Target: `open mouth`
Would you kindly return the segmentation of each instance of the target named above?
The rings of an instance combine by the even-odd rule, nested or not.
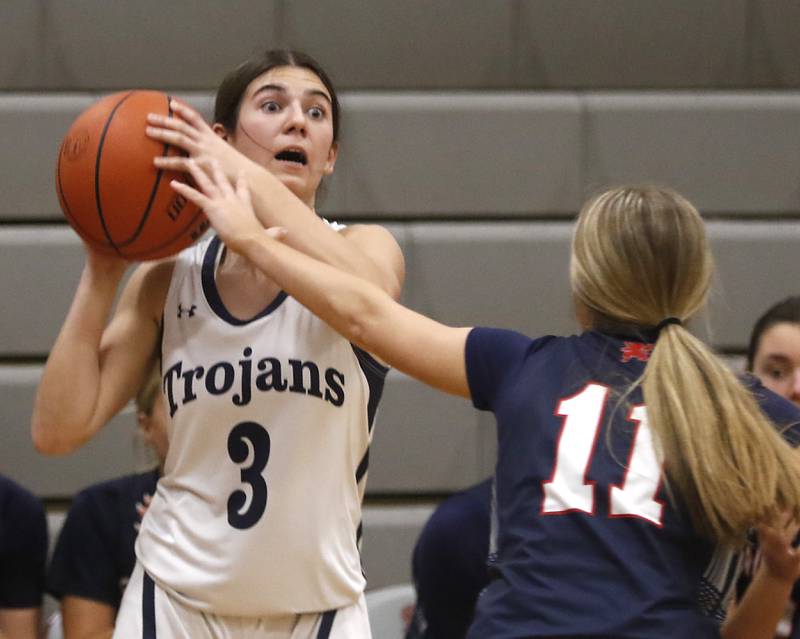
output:
[[[280,152],[274,156],[277,160],[295,163],[305,166],[307,163],[307,158],[305,153],[300,150],[288,149]]]

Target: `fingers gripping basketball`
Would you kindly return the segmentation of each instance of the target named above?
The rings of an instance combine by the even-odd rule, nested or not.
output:
[[[153,163],[154,156],[180,155],[179,149],[148,138],[145,134],[147,113],[170,115],[169,96],[161,92],[137,90],[111,94],[94,103],[73,122],[62,143],[57,161],[56,186],[62,210],[71,225],[85,241],[99,251],[133,260],[150,260],[174,254],[189,245],[209,227],[206,218],[196,205],[170,188],[170,180],[186,180],[185,174],[156,168]]]

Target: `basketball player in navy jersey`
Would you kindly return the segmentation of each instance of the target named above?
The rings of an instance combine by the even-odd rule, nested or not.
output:
[[[754,523],[780,524],[781,510],[800,520],[800,467],[796,454],[761,411],[779,425],[798,424],[798,407],[756,384],[746,388],[683,324],[704,306],[711,279],[712,259],[700,216],[691,204],[674,192],[655,188],[619,188],[597,196],[583,207],[573,236],[571,278],[578,319],[586,331],[578,336],[531,339],[509,330],[447,327],[403,307],[375,287],[307,256],[277,240],[292,235],[279,229],[267,234],[253,215],[245,177],[231,182],[218,166],[189,165],[199,190],[175,183],[174,188],[203,207],[223,240],[347,337],[408,374],[446,392],[471,398],[477,408],[495,412],[499,440],[496,470],[496,553],[491,582],[480,596],[469,638],[589,637],[655,639],[720,637],[719,626],[701,612],[696,591],[715,548],[740,548]],[[732,628],[746,632],[762,616],[779,615],[792,580],[775,571],[757,585],[761,607],[738,607]]]
[[[361,512],[373,422],[387,368],[334,331],[214,236],[172,258],[139,266],[124,287],[112,319],[108,319],[126,264],[87,248],[87,261],[72,305],[45,367],[35,405],[31,431],[38,450],[52,454],[68,453],[93,436],[128,401],[152,363],[160,360],[163,390],[169,417],[169,450],[161,478],[136,542],[137,564],[124,595],[114,637],[260,637],[302,639],[370,637],[359,551]],[[404,275],[402,254],[392,236],[382,227],[358,225],[345,228],[323,221],[314,211],[319,183],[335,169],[340,106],[329,78],[313,59],[298,52],[274,51],[244,63],[224,78],[217,95],[213,129],[188,108],[178,108],[170,122],[153,118],[150,135],[178,145],[199,162],[212,156],[233,175],[247,173],[264,227],[278,225],[292,229],[296,249],[373,284],[392,298],[399,296]]]
[[[472,620],[478,595],[489,582],[488,566],[492,488],[491,478],[450,496],[438,505],[424,526],[415,544],[412,556],[412,573],[416,596],[414,611],[405,639],[463,639]]]
[[[45,513],[41,501],[28,490],[4,475],[0,475],[0,639],[38,639],[40,630],[41,609],[44,592],[48,537]]]
[[[759,317],[752,329],[747,352],[746,369],[758,377],[766,387],[800,406],[800,296],[791,296],[774,304]],[[791,596],[794,613],[791,617],[789,634],[776,634],[776,637],[789,637],[793,639],[800,639],[800,608],[796,605],[800,599],[800,582],[796,582]],[[746,585],[751,577],[752,566],[748,566],[741,586]],[[758,561],[764,553],[763,542],[760,549],[751,555]]]

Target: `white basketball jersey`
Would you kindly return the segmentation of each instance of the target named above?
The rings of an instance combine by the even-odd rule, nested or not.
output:
[[[255,617],[328,610],[356,603],[365,586],[359,552],[361,509],[373,419],[387,369],[353,346],[295,300],[283,293],[250,322],[236,319],[224,308],[215,284],[215,270],[224,246],[214,237],[179,254],[164,308],[162,350],[163,388],[169,412],[169,449],[164,472],[137,539],[137,556],[153,579],[189,606],[218,614]]]

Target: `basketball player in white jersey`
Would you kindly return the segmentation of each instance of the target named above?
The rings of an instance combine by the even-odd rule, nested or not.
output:
[[[175,257],[138,266],[125,286],[112,319],[108,319],[126,264],[87,249],[87,261],[71,307],[47,363],[37,394],[32,425],[33,440],[40,451],[58,455],[75,449],[91,437],[128,402],[153,359],[160,358],[164,393],[170,415],[169,450],[164,471],[137,540],[137,563],[118,616],[114,637],[346,639],[370,637],[359,553],[361,510],[373,421],[387,368],[342,338],[214,236]],[[319,182],[333,171],[337,153],[338,102],[329,78],[314,60],[298,52],[272,51],[237,68],[224,79],[217,96],[213,129],[190,109],[173,103],[174,119],[151,117],[150,136],[181,147],[197,162],[215,161],[231,175],[247,174],[264,227],[287,227],[296,249],[367,280],[399,298],[404,272],[400,249],[387,230],[373,226],[337,227],[316,216],[314,209]],[[183,169],[186,158],[157,158],[159,169]]]

